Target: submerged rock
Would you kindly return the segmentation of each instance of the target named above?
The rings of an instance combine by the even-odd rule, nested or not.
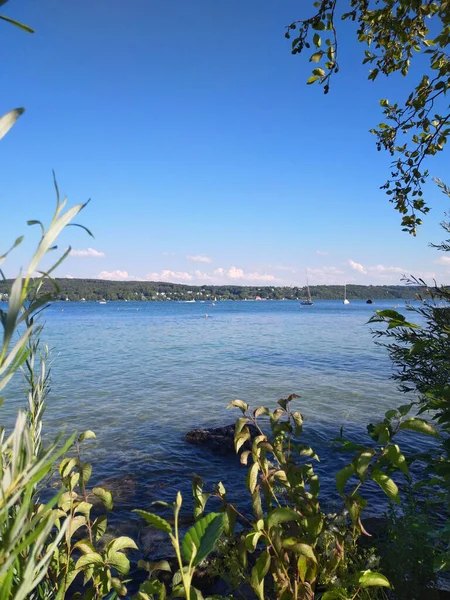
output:
[[[235,428],[235,424],[217,428],[201,429],[195,429],[187,432],[185,436],[185,441],[192,444],[202,446],[210,450],[215,454],[220,455],[230,455],[235,454],[234,442]],[[257,435],[258,431],[256,427],[252,425],[248,425],[252,439]],[[242,449],[250,449],[250,442],[248,441],[243,445]]]

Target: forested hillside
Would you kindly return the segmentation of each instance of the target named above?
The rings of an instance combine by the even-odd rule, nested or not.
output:
[[[108,301],[124,300],[133,301],[202,300],[236,300],[269,299],[273,300],[290,299],[300,299],[306,297],[306,288],[298,287],[275,287],[237,286],[233,285],[221,286],[204,285],[200,286],[162,282],[124,281],[111,281],[88,279],[56,279],[59,290],[54,300],[89,301],[96,301],[104,299]],[[414,286],[375,286],[347,285],[347,298],[352,299],[413,299],[420,289]],[[344,290],[343,286],[333,285],[310,286],[312,298],[316,300],[339,299],[343,298]],[[10,288],[12,281],[0,282],[0,293],[4,299]],[[51,289],[47,282],[47,288]]]

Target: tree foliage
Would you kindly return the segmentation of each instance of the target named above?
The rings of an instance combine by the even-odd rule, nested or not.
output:
[[[387,323],[387,329],[375,331],[375,335],[386,348],[396,369],[393,376],[400,384],[401,392],[418,392],[418,403],[422,411],[432,410],[436,419],[450,432],[450,289],[444,285],[433,284],[429,286],[422,280],[411,278],[410,283],[423,286],[429,295],[417,304],[408,306],[409,312],[417,318],[415,323],[394,310],[376,311],[371,323]],[[450,252],[450,238],[438,244],[431,245],[439,251]],[[444,221],[440,224],[446,233],[450,234],[450,223]],[[450,188],[439,182],[444,194],[450,198]],[[447,445],[450,453],[450,444]]]
[[[372,82],[380,75],[389,76],[398,73],[406,77],[416,62],[423,73],[404,101],[379,100],[385,120],[370,131],[376,136],[378,149],[388,151],[392,157],[392,170],[389,178],[382,187],[402,217],[403,230],[415,234],[422,221],[419,215],[428,213],[429,207],[424,198],[423,185],[430,174],[424,160],[442,151],[450,134],[450,107],[447,95],[450,85],[450,57],[447,50],[450,39],[450,3],[446,0],[321,0],[314,2],[315,13],[309,18],[292,22],[287,28],[286,37],[292,38],[292,54],[299,54],[310,49],[310,60],[314,67],[307,84],[319,83],[323,85],[325,94],[329,92],[332,78],[339,70],[338,20],[346,20],[355,24],[357,40],[365,46],[363,63],[371,66],[368,77]]]

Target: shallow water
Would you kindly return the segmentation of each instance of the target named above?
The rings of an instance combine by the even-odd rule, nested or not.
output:
[[[245,399],[253,408],[262,404],[273,407],[276,400],[295,392],[302,396],[294,402],[305,417],[305,438],[321,456],[322,489],[330,503],[335,498],[334,475],[339,464],[350,459],[333,453],[327,443],[343,424],[348,435],[360,436],[371,419],[382,418],[385,411],[406,402],[390,379],[391,367],[385,350],[374,345],[367,322],[375,308],[392,308],[399,301],[380,301],[371,306],[362,301],[352,301],[348,307],[337,301],[318,301],[308,308],[293,301],[263,301],[259,302],[177,303],[55,303],[45,313],[45,339],[53,349],[53,382],[45,419],[45,430],[51,436],[63,426],[67,431],[93,429],[98,439],[88,443],[94,466],[93,482],[108,483],[116,492],[116,521],[124,526],[134,521],[129,512],[133,507],[146,508],[156,499],[172,500],[179,488],[187,499],[190,494],[190,473],[197,472],[210,484],[223,480],[231,498],[241,502],[245,470],[234,457],[217,457],[182,440],[189,428],[218,426],[234,422],[238,411],[226,411],[226,405],[233,398]],[[2,422],[10,424],[18,407],[23,403],[23,384],[19,378],[7,390],[7,400],[2,410]]]

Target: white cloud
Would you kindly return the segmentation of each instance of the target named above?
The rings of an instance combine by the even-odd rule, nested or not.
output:
[[[409,271],[403,267],[381,264],[365,266],[350,259],[347,262],[351,269],[364,276],[364,280],[362,281],[364,284],[377,283],[385,284],[389,283],[400,284],[403,275]],[[358,283],[358,280],[353,277],[347,281]]]
[[[381,274],[390,273],[404,274],[405,273],[405,269],[400,267],[390,266],[386,266],[381,264],[377,264],[379,265],[368,267],[368,271]]]
[[[273,282],[277,280],[277,278],[271,274],[270,274],[249,273],[247,277],[252,281],[271,282]]]
[[[244,277],[244,271],[241,269],[237,268],[233,266],[228,269],[225,273],[223,269],[221,269],[221,274],[223,271],[226,277],[233,279],[240,279]]]
[[[192,281],[192,283],[199,284],[207,282],[217,284],[233,282],[234,281],[239,283],[239,285],[252,284],[258,282],[276,282],[277,278],[272,274],[253,272],[247,272],[232,265],[229,269],[222,268],[218,268],[210,272],[205,272],[198,270],[191,272],[177,272],[166,269],[158,273],[156,272],[149,273],[146,278],[147,280],[158,281],[181,282]]]
[[[192,262],[207,263],[211,263],[212,261],[213,260],[209,257],[204,255],[188,255],[187,254],[186,259]]]
[[[154,272],[147,274],[146,279],[152,281],[167,281],[171,282],[176,283],[180,281],[190,281],[194,278],[192,275],[186,272],[178,272],[166,269],[160,272],[161,273]]]
[[[365,274],[368,272],[367,271],[363,265],[354,261],[350,259],[349,258],[348,263],[352,269],[359,272],[360,273]]]
[[[326,252],[328,251],[316,250],[316,254],[320,256],[326,256],[330,253]]]
[[[434,262],[440,264],[449,265],[450,263],[450,256],[442,256]]]
[[[109,271],[104,270],[100,272],[97,277],[100,279],[111,280],[115,281],[120,280],[131,280],[136,278],[132,276],[126,271],[119,270]]]
[[[331,285],[335,284],[339,284],[343,283],[344,279],[344,271],[336,267],[332,266],[326,266],[321,268],[308,268],[309,283],[314,285],[319,284]]]
[[[408,270],[402,267],[394,266],[390,265],[376,264],[378,265],[365,266],[350,259],[347,262],[353,270],[363,275],[371,275],[379,279],[384,279],[399,280],[399,275],[401,276],[405,274]]]
[[[261,274],[257,272],[249,273],[245,273],[242,269],[232,266],[228,269],[219,268],[215,270],[214,275],[222,277],[226,280],[233,280],[237,279],[240,280],[244,279],[253,282],[258,281],[262,282],[269,281],[276,281],[275,276],[270,274]]]
[[[101,258],[105,257],[105,253],[100,251],[98,251],[92,248],[87,248],[89,249],[71,250],[70,252],[70,256],[88,258]]]
[[[67,279],[74,279],[74,277],[72,275],[68,274],[66,274],[65,277]]]

